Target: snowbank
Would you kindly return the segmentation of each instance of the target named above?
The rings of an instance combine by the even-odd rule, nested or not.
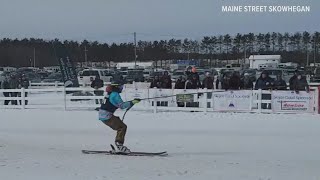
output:
[[[89,149],[100,150],[109,149],[108,144],[112,143],[115,133],[96,119],[96,112],[90,111],[23,110],[0,110],[0,179],[9,180],[31,179],[36,180],[47,180],[66,179],[70,180],[107,179],[117,179],[144,180],[157,179],[192,180],[196,179],[247,180],[256,180],[279,179],[283,180],[320,179],[320,145],[318,141],[320,134],[320,121],[318,115],[283,115],[212,113],[206,115],[202,113],[161,113],[155,114],[130,111],[124,121],[128,124],[127,143],[131,150],[140,151],[169,151],[169,157],[127,157],[119,156],[87,155],[81,154],[81,149]]]

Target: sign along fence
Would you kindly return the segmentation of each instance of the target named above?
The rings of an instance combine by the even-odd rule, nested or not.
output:
[[[196,89],[148,89],[139,89],[130,86],[124,89],[123,93],[121,93],[122,98],[126,101],[136,98],[149,98],[134,106],[132,110],[149,110],[154,112],[161,111],[191,111],[214,112],[260,112],[269,113],[318,113],[319,92],[317,88],[313,88],[311,92],[302,92],[298,93],[290,91],[279,91],[249,90],[226,91],[218,90]],[[13,97],[0,97],[0,108],[17,108],[21,109],[36,108],[63,108],[67,110],[85,108],[93,109],[100,106],[94,103],[96,99],[103,99],[103,96],[93,96],[93,89],[89,87],[73,88],[68,88],[63,87],[59,88],[33,89],[0,89],[1,96],[3,93],[12,94]],[[16,102],[17,105],[4,105],[4,101]],[[164,97],[162,98],[151,99],[155,97]]]

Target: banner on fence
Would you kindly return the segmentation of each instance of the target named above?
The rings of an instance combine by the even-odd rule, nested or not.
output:
[[[225,111],[242,111],[251,110],[251,102],[250,104],[252,92],[250,91],[226,91],[224,92],[219,92],[213,93],[214,103],[214,110]]]
[[[148,98],[148,94],[147,89],[143,89],[129,88],[125,88],[125,90],[120,94],[125,96],[125,100],[127,101],[137,98],[141,99],[146,98]]]
[[[313,112],[314,102],[314,92],[312,91],[308,93],[300,90],[299,94],[289,91],[273,91],[272,94],[272,104],[273,108],[272,108],[274,112]]]
[[[179,102],[194,102],[194,95],[192,94],[177,94],[176,97],[176,101]]]

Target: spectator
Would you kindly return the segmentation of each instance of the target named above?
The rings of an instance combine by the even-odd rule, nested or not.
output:
[[[204,80],[203,79],[202,88],[213,89],[214,89],[214,79],[209,72],[206,72],[205,76],[206,76]],[[207,99],[211,99],[212,97],[212,92],[207,92]],[[208,102],[207,103],[207,107],[211,108],[210,107],[210,104],[212,103]]]
[[[186,85],[186,89],[196,89],[201,88],[201,84],[200,84],[198,79],[196,75],[193,75],[187,80]]]
[[[91,86],[91,87],[95,89],[94,92],[95,96],[102,96],[104,95],[104,91],[99,88],[101,88],[105,85],[104,84],[103,80],[101,80],[99,75],[97,75],[95,79],[95,80],[92,81]],[[99,100],[101,105],[103,100],[101,99],[99,99],[101,100],[96,99],[96,104],[99,104]]]
[[[212,84],[214,84],[214,80],[210,73],[208,72],[206,72],[205,77],[206,75],[205,79],[204,79],[202,84],[202,88],[213,89],[214,89],[214,85]]]
[[[228,90],[230,88],[229,81],[230,83],[230,78],[228,74],[224,74],[221,81],[221,88],[225,90]]]
[[[293,90],[297,92],[295,93],[299,93],[299,91],[305,91],[309,92],[310,90],[308,84],[306,80],[306,78],[302,77],[302,75],[298,73],[295,75],[298,77],[294,80],[293,85]]]
[[[29,80],[27,78],[25,74],[22,74],[21,78],[19,79],[19,83],[18,88],[22,89],[20,88],[28,89],[30,84],[29,85]],[[25,100],[25,105],[28,105],[28,100]],[[25,93],[25,97],[27,97],[28,93],[26,91]],[[21,97],[21,93],[19,93],[18,96]],[[21,101],[21,100],[19,101],[20,105],[22,104]]]
[[[215,85],[216,83],[216,89],[220,89],[219,84],[220,86],[220,81],[218,76],[216,79]]]
[[[185,83],[185,78],[181,76],[177,79],[177,80],[175,84],[175,89],[185,89],[185,85],[186,81]]]
[[[188,80],[189,78],[192,73],[192,67],[190,66],[186,69],[185,73],[187,77]]]
[[[260,76],[257,80],[255,85],[255,89],[258,90],[258,89],[267,90],[272,89],[273,81],[273,79],[269,77],[268,73],[265,71],[263,71]]]
[[[161,79],[161,88],[166,89],[172,89],[172,82],[171,77],[168,72],[169,71],[165,71],[164,74]]]
[[[260,76],[257,80],[255,85],[255,89],[257,90],[260,89],[264,90],[268,90],[272,89],[273,81],[273,79],[269,77],[268,73],[265,71],[263,71]],[[261,103],[261,108],[264,109],[271,109],[271,103]],[[261,100],[271,100],[271,94],[262,94],[261,98],[263,99]]]
[[[8,77],[4,77],[6,78],[2,81],[1,85],[1,89],[10,89],[10,83],[9,85]],[[10,93],[8,92],[3,92],[4,97],[10,97]],[[10,101],[11,100],[5,100],[4,103],[4,105],[8,105]]]
[[[287,86],[286,82],[282,79],[282,75],[278,74],[277,77],[276,81],[274,81],[274,89],[277,90],[287,90]]]
[[[177,80],[175,84],[175,89],[185,89],[185,84],[186,82],[184,77],[180,76]],[[184,104],[186,103],[182,102],[177,102],[177,106],[180,107],[184,107],[185,105]]]
[[[289,86],[290,90],[294,90],[294,86],[293,88],[294,84],[293,86],[295,80],[297,79],[298,70],[297,69],[294,73],[294,74],[289,80]]]
[[[250,77],[248,73],[245,73],[243,79],[241,81],[241,89],[248,90],[252,90],[253,88],[253,82]]]
[[[199,81],[196,76],[192,76],[191,78],[186,81],[186,89],[196,89],[201,88],[201,84],[198,83]],[[186,107],[199,107],[199,103],[197,102],[187,102],[186,105]]]
[[[9,82],[9,85],[10,89],[18,89],[19,83],[17,78],[16,75],[12,74],[11,74]],[[10,96],[13,97],[17,97],[18,93],[16,92],[10,92]],[[17,100],[11,100],[11,104],[13,105],[17,105]]]
[[[154,87],[158,88],[161,88],[161,84],[159,76],[155,76],[152,82],[151,83],[150,88],[156,88]]]
[[[239,90],[241,86],[241,81],[239,73],[235,71],[235,73],[234,71],[229,81],[229,89],[234,90]]]

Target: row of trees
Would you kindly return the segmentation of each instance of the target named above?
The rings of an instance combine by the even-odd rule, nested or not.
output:
[[[306,65],[307,61],[311,62],[316,61],[319,57],[320,33],[316,32],[312,33],[308,32],[286,33],[262,33],[256,34],[252,33],[244,34],[237,33],[234,37],[228,34],[217,36],[204,36],[201,41],[189,39],[175,39],[155,41],[137,41],[137,60],[142,61],[173,59],[222,59],[226,60],[231,59],[242,59],[252,54],[278,54],[282,55],[284,61],[291,61],[300,63]],[[67,51],[69,55],[74,61],[83,62],[87,59],[89,61],[130,61],[134,60],[134,43],[128,43],[112,44],[100,43],[96,41],[92,42],[85,40],[83,42],[71,41],[64,41],[62,42],[57,39],[49,41],[34,38],[21,40],[4,38],[0,42],[0,66],[32,66],[34,55],[36,59],[36,66],[40,66],[57,65],[57,57],[61,51]]]

